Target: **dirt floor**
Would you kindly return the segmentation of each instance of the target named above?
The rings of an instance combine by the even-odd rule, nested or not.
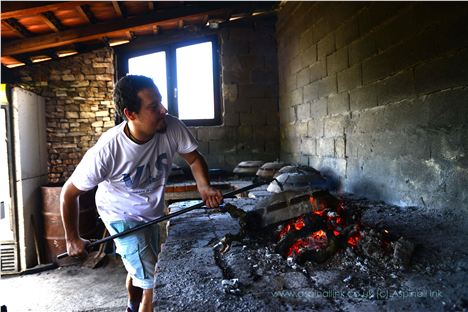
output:
[[[127,300],[125,285],[126,272],[120,260],[109,256],[104,266],[93,269],[80,266],[72,266],[62,267],[48,271],[28,275],[14,276],[3,276],[0,280],[0,306],[6,306],[8,312],[15,312],[32,311],[36,312],[59,311],[89,312],[94,311],[106,312],[125,311]]]

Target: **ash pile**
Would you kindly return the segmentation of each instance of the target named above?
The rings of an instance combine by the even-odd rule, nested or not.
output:
[[[249,198],[226,199],[224,208],[217,210],[197,211],[174,219],[171,223],[168,239],[160,256],[156,280],[155,299],[160,310],[169,311],[187,310],[196,311],[280,311],[288,310],[307,311],[340,311],[409,310],[463,311],[468,309],[468,290],[466,285],[468,266],[467,253],[463,247],[467,230],[459,230],[421,208],[411,207],[398,207],[345,194],[339,195],[314,189],[297,175],[297,170],[293,168],[291,176],[279,182],[293,187],[286,189],[270,185],[279,193],[273,194],[264,189],[249,193]],[[317,185],[326,183],[316,172],[308,170]]]

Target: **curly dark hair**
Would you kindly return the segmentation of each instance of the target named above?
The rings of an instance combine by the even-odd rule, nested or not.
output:
[[[156,86],[152,79],[145,76],[139,75],[128,75],[123,77],[116,83],[113,94],[113,98],[116,105],[117,112],[122,118],[126,119],[124,112],[124,109],[127,108],[131,112],[139,112],[141,106],[141,102],[137,94],[140,90],[148,88],[156,88]]]

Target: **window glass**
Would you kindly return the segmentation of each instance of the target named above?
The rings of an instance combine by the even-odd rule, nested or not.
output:
[[[166,109],[168,108],[167,85],[166,55],[166,54],[163,50],[162,52],[158,52],[141,56],[130,58],[128,61],[128,66],[129,74],[139,75],[143,75],[152,78],[158,88],[160,93],[162,97],[162,103]]]
[[[183,120],[206,119],[214,119],[215,115],[214,108],[213,66],[212,45],[211,41],[202,43],[181,47],[176,50],[177,77],[177,88],[178,108],[179,118]]]

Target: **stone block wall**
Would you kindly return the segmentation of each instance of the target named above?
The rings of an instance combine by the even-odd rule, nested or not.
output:
[[[45,98],[46,106],[46,118],[48,154],[48,179],[50,183],[61,183],[65,182],[88,149],[95,144],[101,134],[114,125],[114,119],[115,111],[112,99],[112,93],[114,85],[114,76],[113,53],[111,49],[102,49],[92,52],[80,54],[53,61],[35,64],[19,68],[15,73],[20,86]]]
[[[279,157],[279,125],[277,48],[275,34],[275,20],[262,20],[252,22],[245,22],[233,24],[219,31],[219,47],[220,51],[223,124],[219,126],[209,127],[192,127],[191,129],[200,143],[200,150],[206,158],[210,167],[231,170],[242,160],[256,160],[273,161]]]
[[[468,6],[464,4],[427,3],[295,2],[284,5],[279,11],[277,26],[279,73],[281,160],[297,162],[313,166],[335,179],[340,189],[401,205],[423,206],[450,214],[467,215],[468,157]]]

